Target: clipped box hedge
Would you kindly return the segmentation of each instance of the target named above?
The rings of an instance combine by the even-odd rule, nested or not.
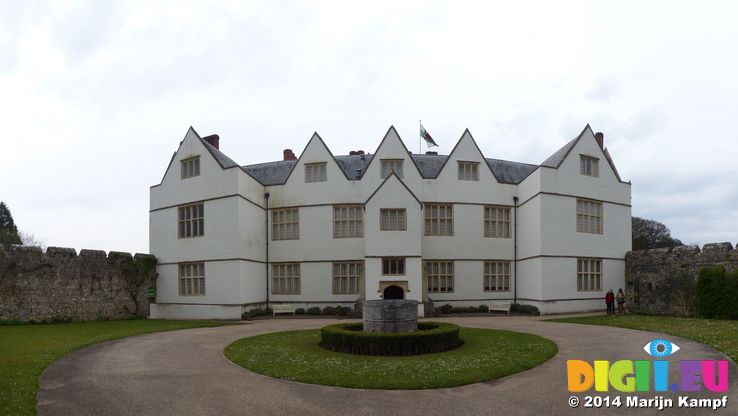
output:
[[[412,355],[442,352],[457,348],[464,343],[459,337],[459,326],[449,323],[427,322],[418,324],[418,330],[413,332],[387,333],[371,333],[363,331],[363,324],[359,323],[347,324],[337,324],[326,326],[321,329],[321,347],[333,351],[352,354],[367,355],[392,356]]]

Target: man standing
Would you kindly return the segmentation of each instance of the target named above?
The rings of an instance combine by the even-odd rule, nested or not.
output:
[[[606,292],[605,300],[607,307],[607,314],[610,315],[614,314],[614,294],[612,289],[609,289],[607,293]]]

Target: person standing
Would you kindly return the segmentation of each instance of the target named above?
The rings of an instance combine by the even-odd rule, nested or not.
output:
[[[614,294],[612,289],[609,289],[607,293],[606,292],[605,300],[607,308],[607,314],[610,315],[614,314]]]
[[[624,314],[625,312],[624,310],[625,296],[622,288],[620,288],[616,296],[616,298],[618,309],[618,313],[620,314]]]

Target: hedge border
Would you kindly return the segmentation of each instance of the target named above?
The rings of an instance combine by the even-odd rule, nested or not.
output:
[[[460,347],[463,343],[459,336],[459,326],[449,323],[431,322],[418,323],[418,331],[410,332],[386,333],[377,333],[363,332],[363,323],[339,324],[329,325],[321,328],[321,347],[336,352],[360,355],[389,356],[400,356],[426,354],[448,351]]]

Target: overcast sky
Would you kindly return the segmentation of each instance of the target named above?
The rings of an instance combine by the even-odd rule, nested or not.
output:
[[[663,221],[684,243],[738,242],[738,24],[738,2],[551,1],[449,2],[371,1],[260,2],[42,1],[0,0],[0,199],[9,205],[18,228],[50,246],[148,252],[149,186],[159,183],[171,156],[191,124],[201,135],[220,134],[222,151],[242,165],[280,159],[284,147],[299,153],[315,130],[336,155],[358,148],[373,152],[390,125],[394,125],[409,148],[417,152],[419,118],[447,155],[467,126],[487,157],[539,164],[589,124],[605,134],[605,141],[624,180],[632,180],[633,215]]]

